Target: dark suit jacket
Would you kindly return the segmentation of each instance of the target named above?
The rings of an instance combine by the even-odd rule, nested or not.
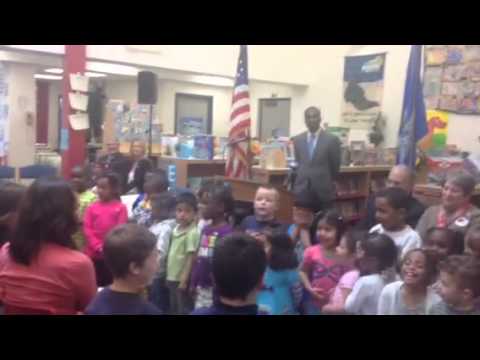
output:
[[[136,188],[139,193],[143,193],[145,189],[143,189],[145,178],[146,173],[153,169],[153,165],[151,161],[146,158],[142,158],[144,159],[139,160],[137,166],[135,170],[133,182],[127,183],[126,192],[130,191],[131,189]],[[132,162],[132,168],[134,165]]]
[[[318,200],[324,203],[328,203],[334,200],[336,196],[336,191],[334,186],[334,182],[339,174],[341,159],[341,146],[340,141],[337,137],[322,130],[318,136],[316,147],[312,159],[310,159],[307,140],[308,132],[303,133],[293,138],[295,155],[298,166],[294,189],[295,194],[305,191],[311,191],[316,194]]]

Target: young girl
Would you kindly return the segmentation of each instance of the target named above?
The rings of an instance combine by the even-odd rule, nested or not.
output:
[[[352,291],[348,296],[345,302],[345,311],[350,314],[363,315],[376,315],[378,310],[378,299],[385,285],[393,281],[392,272],[387,270],[392,268],[396,263],[398,251],[394,242],[389,236],[382,234],[371,234],[357,244],[356,265],[360,273],[360,277],[355,284]]]
[[[433,306],[440,302],[440,298],[431,287],[428,287],[436,277],[436,264],[434,259],[426,249],[415,249],[408,252],[403,259],[401,265],[401,275],[402,281],[397,281],[390,284],[386,285],[382,291],[379,299],[378,310],[378,315],[425,315],[430,312]]]
[[[100,176],[97,181],[98,200],[88,207],[85,213],[83,226],[87,244],[85,252],[94,262],[97,278],[97,286],[102,287],[110,284],[112,280],[111,275],[105,264],[103,257],[103,245],[105,237],[109,231],[118,225],[126,223],[128,219],[127,210],[120,200],[120,180],[116,174],[111,173]]]
[[[336,249],[343,234],[344,228],[343,218],[335,211],[329,211],[323,214],[319,214],[314,221],[313,226],[316,230],[316,238],[315,243],[318,239],[319,244],[310,247],[305,250],[303,263],[301,266],[300,274],[302,282],[310,299],[306,299],[306,311],[310,314],[318,314],[320,309],[327,303],[331,293],[344,273],[350,270],[352,266],[347,266],[342,263],[336,254]]]
[[[435,227],[428,230],[425,238],[423,242],[423,246],[430,254],[433,259],[437,264],[450,255],[461,255],[464,251],[464,242],[462,234],[451,229]]]
[[[297,269],[298,265],[294,247],[288,235],[283,233],[276,233],[272,236],[267,238],[266,247],[266,251],[268,262],[268,266],[264,278],[263,290],[257,296],[257,304],[260,310],[270,315],[294,315],[299,313],[298,311],[302,297],[303,289]]]
[[[322,308],[322,313],[327,314],[340,314],[345,312],[345,302],[347,297],[351,292],[355,283],[359,277],[359,272],[357,269],[353,269],[342,276],[331,297],[329,303]],[[356,252],[357,243],[368,236],[367,232],[355,231],[356,232],[349,231],[343,236],[339,245],[336,250],[337,255],[345,264],[350,265],[354,264]]]
[[[151,198],[156,194],[161,194],[167,192],[168,188],[168,179],[166,174],[156,174],[150,173],[145,181],[144,188],[145,193],[141,195],[142,199],[138,202],[137,206],[133,205],[132,215],[132,219],[136,224],[148,227],[152,226],[152,213]]]
[[[195,295],[195,308],[210,307],[213,303],[214,295],[212,277],[211,261],[215,244],[220,239],[232,233],[232,227],[226,220],[233,211],[234,201],[231,191],[223,185],[209,186],[202,198],[205,202],[205,206],[203,214],[205,220],[212,221],[202,229],[200,243],[196,258],[193,267],[190,288]]]

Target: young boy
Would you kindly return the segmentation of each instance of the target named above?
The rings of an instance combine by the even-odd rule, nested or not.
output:
[[[303,262],[303,255],[305,249],[312,245],[310,230],[310,228],[314,219],[314,215],[316,206],[308,191],[302,193],[296,194],[294,203],[293,214],[293,224],[288,229],[288,234],[293,242],[295,247],[295,251],[299,265]]]
[[[370,230],[370,233],[378,233],[388,235],[395,243],[399,252],[400,260],[410,250],[421,247],[421,237],[410,226],[406,224],[406,219],[409,197],[407,193],[403,189],[397,188],[387,188],[377,193],[376,198],[376,219],[379,223]]]
[[[480,315],[480,305],[478,301],[480,294],[480,261],[474,257],[465,255],[452,255],[440,264],[440,275],[439,294],[443,301],[432,308],[428,315]]]
[[[85,212],[89,205],[93,203],[97,200],[97,196],[90,190],[88,190],[87,183],[86,172],[81,166],[77,166],[72,169],[71,174],[71,181],[72,187],[75,192],[77,196],[78,203],[78,207],[77,211],[79,223],[79,231],[73,235],[73,239],[76,245],[78,250],[82,251],[86,243],[85,237],[83,233],[83,217]]]
[[[194,255],[197,251],[200,238],[195,220],[197,211],[197,199],[192,193],[182,193],[177,196],[176,203],[176,222],[177,224],[172,233],[169,251],[167,261],[167,286],[169,290],[170,302],[170,314],[188,314],[194,306],[188,292],[188,286]]]
[[[199,248],[192,271],[192,275],[190,287],[195,292],[195,308],[207,307],[213,305],[214,295],[214,288],[212,280],[211,260],[215,243],[233,231],[232,227],[227,221],[227,216],[233,212],[234,204],[234,200],[231,191],[223,185],[214,185],[208,188],[203,197],[205,202],[204,215],[204,219],[211,222],[204,227],[201,233]]]
[[[148,229],[153,233],[157,239],[157,248],[159,251],[159,269],[149,289],[149,300],[165,313],[169,312],[169,300],[168,289],[166,285],[167,259],[167,255],[170,243],[171,234],[176,225],[175,214],[175,197],[169,193],[153,195],[150,200],[152,209],[152,219],[153,225]]]
[[[142,295],[145,289],[152,281],[158,266],[158,254],[155,236],[142,227],[134,224],[126,224],[116,228],[107,236],[104,246],[104,253],[105,261],[113,276],[114,280],[112,284],[99,292],[84,313],[88,315],[158,315],[162,313],[154,305],[144,300]]]
[[[266,233],[270,233],[274,230],[278,231],[287,232],[287,227],[279,222],[275,220],[275,214],[278,209],[279,197],[279,193],[274,187],[268,186],[260,186],[257,191],[254,200],[254,209],[255,215],[249,216],[244,219],[240,225],[240,230],[248,234],[263,243],[266,241]]]
[[[466,242],[466,249],[468,253],[472,255],[478,259],[480,259],[480,226],[476,225],[477,226],[474,226],[468,230],[465,238]]]
[[[258,308],[256,304],[256,297],[262,286],[264,273],[266,269],[266,255],[263,246],[250,236],[243,234],[238,233],[228,236],[217,242],[212,260],[213,276],[219,296],[219,301],[209,308],[196,309],[191,315],[258,315]]]

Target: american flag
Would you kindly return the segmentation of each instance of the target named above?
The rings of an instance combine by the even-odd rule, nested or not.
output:
[[[248,85],[248,68],[247,45],[241,45],[233,94],[232,105],[230,120],[229,141],[230,149],[226,167],[226,177],[245,179],[249,178],[250,166],[249,144],[251,119],[250,114],[249,83]]]

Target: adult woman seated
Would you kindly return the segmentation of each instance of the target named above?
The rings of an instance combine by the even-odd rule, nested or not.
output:
[[[145,155],[146,152],[145,145],[142,141],[136,140],[132,142],[130,151],[131,155],[132,164],[130,170],[128,174],[126,190],[127,193],[143,193],[144,191],[143,187],[144,185],[146,173],[153,169],[153,164]]]
[[[471,200],[476,184],[475,180],[471,175],[465,174],[456,174],[448,178],[442,189],[442,201],[441,205],[433,206],[427,209],[419,221],[416,230],[422,239],[425,239],[427,231],[433,227],[449,228],[464,234],[469,227],[480,223],[480,209],[471,204]]]
[[[60,179],[40,179],[33,183],[20,203],[17,220],[10,239],[0,250],[0,302],[4,304],[5,314],[75,314],[84,310],[97,292],[94,267],[90,259],[82,253],[74,250],[75,246],[72,237],[77,228],[76,205],[76,198],[68,183]]]

